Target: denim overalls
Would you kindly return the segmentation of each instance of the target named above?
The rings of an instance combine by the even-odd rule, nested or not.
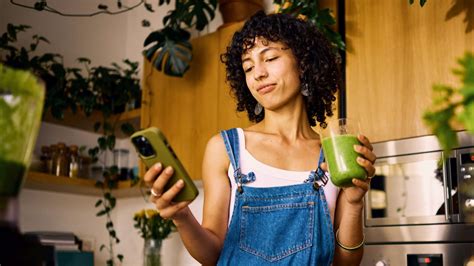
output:
[[[252,182],[256,178],[253,172],[242,174],[239,167],[239,145],[238,134],[236,128],[221,132],[232,165],[235,170],[234,175],[238,188],[236,195],[233,213],[224,244],[217,265],[315,265],[322,266],[331,265],[334,254],[334,241],[333,228],[328,207],[323,190],[320,186],[320,181],[327,182],[318,178],[313,170],[305,183],[296,185],[275,187],[261,188],[241,186],[245,183]],[[321,150],[318,166],[324,158]],[[323,171],[318,167],[318,171]]]

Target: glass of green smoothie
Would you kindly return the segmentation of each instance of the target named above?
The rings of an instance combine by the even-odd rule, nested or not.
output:
[[[44,101],[44,87],[34,75],[26,71],[13,69],[0,64],[0,201],[0,212],[4,207],[9,198],[17,198],[24,179],[25,173],[29,165],[39,129]]]
[[[339,187],[346,187],[353,186],[352,181],[353,178],[362,179],[367,179],[367,174],[364,168],[357,163],[356,159],[359,155],[354,149],[354,144],[361,145],[357,138],[360,131],[358,120],[343,118],[329,121],[326,128],[320,130],[320,134],[325,158],[328,165],[330,177],[333,184]]]

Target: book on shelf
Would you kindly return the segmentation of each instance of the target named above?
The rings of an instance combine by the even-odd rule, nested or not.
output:
[[[53,245],[56,251],[81,251],[79,245],[77,244],[55,244]]]
[[[39,240],[41,244],[46,245],[50,245],[55,246],[56,250],[81,250],[82,241],[78,238],[71,232],[67,232],[45,231],[32,231],[25,234],[36,236]]]

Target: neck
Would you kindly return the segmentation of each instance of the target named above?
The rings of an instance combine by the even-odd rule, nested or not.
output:
[[[265,110],[265,118],[259,124],[263,132],[279,135],[290,141],[295,141],[302,138],[305,139],[311,139],[317,137],[317,135],[313,130],[310,125],[305,107],[304,102],[302,97],[298,97],[298,100],[294,101],[290,104],[287,104],[281,108],[274,110]]]

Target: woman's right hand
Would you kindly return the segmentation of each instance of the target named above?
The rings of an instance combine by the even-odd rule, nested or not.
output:
[[[162,218],[167,219],[176,219],[186,215],[186,210],[190,211],[187,207],[192,201],[174,202],[171,200],[182,190],[185,185],[184,181],[180,180],[173,185],[172,187],[165,191],[164,190],[165,186],[173,174],[174,170],[171,166],[167,166],[164,170],[161,163],[157,163],[146,172],[144,177],[144,181],[147,186],[151,187],[152,194],[149,199],[154,203]]]

